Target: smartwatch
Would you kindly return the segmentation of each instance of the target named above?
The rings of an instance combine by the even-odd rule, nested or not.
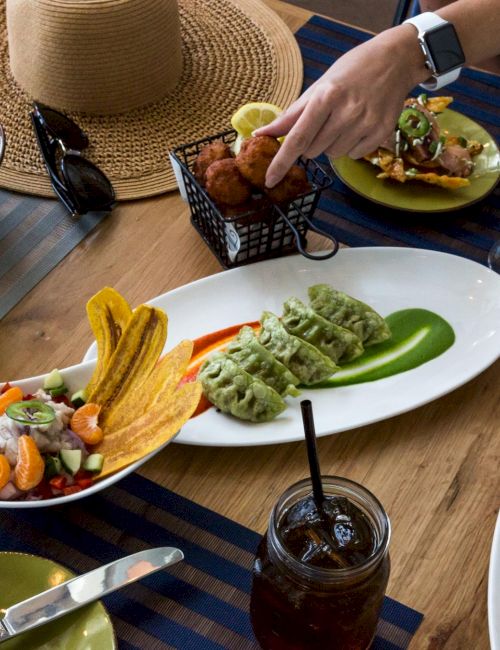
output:
[[[420,46],[425,56],[425,66],[431,71],[431,78],[419,85],[428,90],[436,90],[454,81],[459,77],[462,67],[465,62],[465,56],[457,34],[453,25],[436,14],[431,12],[425,12],[414,17],[407,19],[403,23],[410,23],[416,27]]]

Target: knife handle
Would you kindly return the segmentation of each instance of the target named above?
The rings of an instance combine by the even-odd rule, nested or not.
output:
[[[0,642],[7,640],[11,635],[9,631],[6,628],[1,620],[0,621]]]

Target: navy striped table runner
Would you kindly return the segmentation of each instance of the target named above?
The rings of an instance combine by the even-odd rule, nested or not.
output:
[[[72,218],[59,201],[0,190],[0,319],[6,314],[90,232],[106,217],[108,213],[89,213],[78,218]]]
[[[315,216],[321,226],[336,236],[341,242],[350,246],[406,246],[430,249],[461,255],[486,265],[488,251],[495,240],[500,238],[500,186],[483,201],[462,210],[440,214],[418,214],[384,208],[362,198],[345,186],[339,179],[335,178],[332,188],[324,192]],[[312,83],[339,57],[353,47],[371,38],[367,33],[322,17],[314,16],[296,34],[304,62],[304,90]],[[453,108],[481,124],[496,140],[500,141],[500,76],[466,69],[457,81],[446,88],[446,94],[454,97]]]
[[[104,601],[112,618],[119,641],[119,650],[169,649],[192,650],[256,650],[258,646],[253,636],[248,615],[253,557],[260,537],[257,533],[192,502],[136,474],[132,474],[105,491],[68,505],[30,510],[4,510],[0,517],[0,551],[21,551],[44,556],[59,562],[77,573],[82,573],[126,554],[155,546],[179,546],[185,552],[185,560],[165,571],[157,573],[106,597]],[[422,619],[421,614],[386,596],[377,635],[372,650],[396,650],[406,648]]]

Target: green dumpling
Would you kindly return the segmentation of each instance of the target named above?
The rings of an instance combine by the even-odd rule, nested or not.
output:
[[[322,381],[334,374],[339,368],[332,360],[310,344],[295,336],[289,334],[277,316],[270,312],[264,312],[261,318],[262,329],[259,338],[260,343],[265,347],[294,374],[298,377],[301,383],[307,385],[312,385]]]
[[[300,338],[314,346],[336,363],[341,362],[347,362],[354,359],[362,354],[364,350],[363,345],[358,336],[351,331],[327,320],[318,314],[311,308],[305,305],[298,299],[292,297],[284,303],[284,311],[281,321],[289,333]]]
[[[252,327],[244,326],[239,332],[236,338],[232,340],[225,351],[235,363],[251,375],[263,381],[283,396],[289,395],[296,396],[301,393],[295,386],[299,383],[299,379],[284,365],[273,356],[258,340]]]
[[[361,340],[365,347],[381,342],[390,338],[391,334],[389,327],[383,317],[368,305],[326,284],[317,284],[309,288],[310,305],[320,316],[333,323],[354,332]]]
[[[282,397],[272,388],[259,379],[255,378],[237,365],[228,354],[221,353],[215,353],[201,367],[198,377],[201,382],[205,396],[218,408],[223,412],[231,414],[240,419],[256,422],[263,422],[270,421],[286,409],[286,405]]]

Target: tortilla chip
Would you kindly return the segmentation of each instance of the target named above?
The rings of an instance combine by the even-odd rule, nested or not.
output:
[[[393,157],[391,162],[387,164],[388,157],[386,157],[383,168],[381,162],[380,166],[384,169],[383,173],[377,175],[377,178],[391,178],[398,181],[402,183],[406,182],[408,178],[405,173],[404,164],[403,160],[400,158],[395,158]]]
[[[418,173],[412,177],[412,179],[419,180],[429,184],[436,185],[448,189],[456,189],[470,185],[469,179],[460,177],[453,177],[445,175],[441,175],[431,172],[427,173]]]
[[[120,408],[113,409],[108,415],[104,427],[105,433],[125,427],[144,414],[153,404],[169,397],[176,388],[185,373],[191,358],[193,347],[192,341],[184,340],[163,357],[160,360],[143,383],[135,383]]]
[[[157,402],[139,418],[127,426],[107,434],[101,443],[94,448],[95,452],[103,454],[104,458],[103,470],[95,479],[100,479],[110,474],[120,470],[157,449],[174,437],[196,409],[202,393],[201,383],[197,381],[184,384],[173,392],[169,397]]]
[[[425,103],[425,108],[430,111],[434,113],[442,113],[448,106],[453,100],[453,98],[448,96],[440,96],[438,97],[428,97]]]
[[[378,155],[379,165],[384,171],[388,171],[396,156],[391,152],[385,149],[378,149]]]

